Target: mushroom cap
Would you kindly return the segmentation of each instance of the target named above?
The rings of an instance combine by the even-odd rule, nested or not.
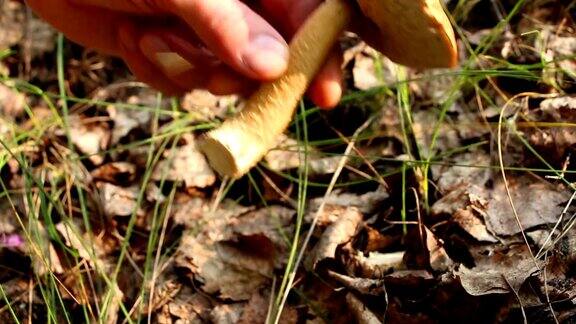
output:
[[[396,63],[416,68],[429,68],[452,67],[457,65],[458,57],[454,32],[449,19],[442,6],[440,0],[357,0],[364,15],[377,25],[380,34],[374,44],[377,49]]]

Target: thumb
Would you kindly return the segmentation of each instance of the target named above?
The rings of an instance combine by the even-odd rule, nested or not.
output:
[[[169,14],[177,16],[189,26],[206,46],[211,51],[221,60],[242,74],[248,77],[261,80],[269,80],[279,77],[286,69],[289,55],[287,43],[280,34],[265,20],[240,0],[72,0],[76,3],[139,14],[153,14],[164,15]]]
[[[280,34],[267,22],[243,3],[238,0],[172,0],[173,12],[190,25],[207,46],[221,59],[240,72],[250,77],[261,79],[271,79],[280,76],[287,67],[288,55],[288,46]]]

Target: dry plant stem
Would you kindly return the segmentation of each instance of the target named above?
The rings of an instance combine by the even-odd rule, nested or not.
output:
[[[237,178],[243,175],[261,159],[269,150],[275,146],[279,135],[285,131],[291,121],[299,101],[304,94],[313,78],[325,62],[328,56],[350,19],[351,15],[351,9],[345,0],[328,0],[313,13],[293,39],[290,45],[290,54],[289,63],[286,74],[275,81],[262,85],[260,89],[249,98],[243,110],[236,116],[224,122],[221,127],[208,133],[200,143],[200,148],[206,155],[212,167],[221,175]]]

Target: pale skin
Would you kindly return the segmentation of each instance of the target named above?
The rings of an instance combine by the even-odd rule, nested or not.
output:
[[[259,82],[274,80],[286,71],[288,52],[287,41],[309,15],[322,1],[318,0],[94,0],[27,0],[28,5],[40,16],[61,31],[70,39],[85,46],[122,58],[139,79],[168,94],[181,94],[192,89],[203,88],[217,94],[250,93]],[[318,105],[325,108],[334,107],[340,99],[342,92],[341,55],[336,49],[310,86],[308,95]]]

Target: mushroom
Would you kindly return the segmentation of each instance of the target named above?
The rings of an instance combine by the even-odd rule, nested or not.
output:
[[[291,41],[289,63],[286,73],[276,80],[263,84],[247,101],[243,110],[235,116],[227,120],[219,127],[207,133],[199,144],[201,150],[205,153],[211,166],[222,176],[237,178],[249,171],[276,143],[278,136],[286,130],[292,118],[299,101],[304,94],[313,78],[325,62],[329,53],[350,21],[353,13],[352,0],[326,0],[310,16]],[[375,45],[383,54],[399,64],[419,68],[453,67],[457,64],[457,51],[453,30],[439,0],[356,0],[364,16],[370,19],[381,32]]]

